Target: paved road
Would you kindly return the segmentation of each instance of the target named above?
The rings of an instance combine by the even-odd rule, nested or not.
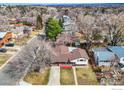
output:
[[[31,61],[27,61],[26,59],[27,59],[25,56],[27,53],[25,46],[23,47],[22,48],[18,53],[19,54],[15,55],[15,57],[10,60],[9,61],[1,70],[0,68],[0,85],[18,85],[20,80],[23,79],[27,72],[29,67],[30,67],[31,63]],[[42,38],[36,37],[34,38],[27,43],[28,46],[28,44],[30,45],[35,44],[33,43],[40,39],[41,41],[41,39],[43,40]],[[34,47],[30,48],[33,49],[33,48]],[[23,62],[22,60],[23,57]],[[29,51],[31,51],[30,49]]]
[[[49,80],[48,85],[60,85],[60,67],[58,66],[52,66],[51,68]]]

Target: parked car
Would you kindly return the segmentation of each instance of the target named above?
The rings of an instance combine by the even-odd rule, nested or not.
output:
[[[7,52],[7,49],[3,48],[0,48],[0,52],[4,52],[3,53]]]
[[[5,44],[5,46],[12,47],[14,46],[14,43],[7,43],[9,44]]]

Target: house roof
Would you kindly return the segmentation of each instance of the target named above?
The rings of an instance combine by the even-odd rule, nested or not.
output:
[[[61,45],[59,46],[58,46],[53,49],[54,51],[57,55],[62,54],[67,54],[68,52],[68,47],[64,46],[65,45]]]
[[[105,48],[97,48],[93,49],[94,55],[98,58],[96,59],[100,62],[101,61],[110,61],[115,60],[115,56],[114,53],[113,53],[109,51]]]
[[[5,36],[7,32],[0,32],[0,37],[1,39]]]
[[[96,48],[92,49],[94,51],[92,52],[96,52],[99,51],[97,52],[102,51],[109,51],[105,48]]]
[[[108,49],[117,55],[119,58],[124,57],[124,46],[109,46]]]
[[[102,61],[110,61],[115,60],[115,56],[114,53],[107,51],[99,51],[101,52],[97,52],[96,55],[99,62]]]
[[[79,58],[84,58],[89,59],[89,58],[85,50],[83,49],[78,48],[76,49],[75,49],[71,52],[70,53],[69,59],[72,60]]]
[[[72,48],[75,50],[69,51],[69,47],[61,45],[60,46],[56,46],[53,50],[54,50],[53,57],[53,61],[56,62],[68,62],[69,59],[70,61],[73,60],[80,58],[84,58],[89,59],[89,58],[85,50],[78,48],[74,49],[76,48]]]

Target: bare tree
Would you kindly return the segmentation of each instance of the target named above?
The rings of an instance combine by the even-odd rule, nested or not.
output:
[[[22,60],[26,61],[24,60],[26,60],[30,62],[30,67],[29,71],[34,71],[41,72],[45,67],[50,65],[51,61],[51,56],[50,45],[47,43],[43,41],[38,41],[38,40],[34,42],[30,45],[27,45],[25,51],[24,50],[25,54],[24,52],[25,55],[23,55]]]
[[[124,20],[121,18],[123,18],[122,15],[116,15],[118,16],[114,16],[108,17],[105,23],[108,29],[108,34],[110,45],[116,46],[122,39],[124,32]]]
[[[95,17],[88,15],[84,16],[82,15],[81,14],[78,20],[79,30],[82,34],[84,34],[86,42],[86,49],[89,49],[91,45],[92,41],[92,32],[95,26]]]

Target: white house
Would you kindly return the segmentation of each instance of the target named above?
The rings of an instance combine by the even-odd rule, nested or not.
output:
[[[64,19],[63,26],[64,32],[71,33],[73,26],[74,23],[69,16],[65,15],[63,15],[63,21]]]
[[[71,62],[76,64],[77,65],[88,65],[88,58],[76,58],[78,59],[71,60]]]
[[[89,58],[85,50],[83,49],[78,48],[74,47],[69,47],[61,45],[60,46],[56,46],[53,50],[54,50],[53,54],[54,52],[53,60],[53,64],[65,64],[80,65],[88,65],[88,62]]]

